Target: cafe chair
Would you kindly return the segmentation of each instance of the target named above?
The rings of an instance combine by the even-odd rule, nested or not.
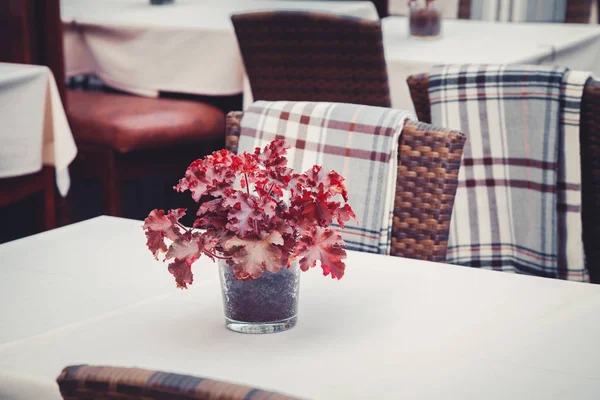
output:
[[[466,139],[465,135],[459,132],[435,127],[425,123],[408,121],[404,126],[399,144],[399,156],[396,183],[396,190],[391,241],[391,255],[408,258],[441,262],[445,260],[451,215],[458,181],[458,174],[464,144]],[[244,112],[231,112],[227,115],[226,128],[226,148],[236,154],[241,129],[240,125]]]
[[[57,379],[61,394],[64,400],[165,400],[169,399],[206,400],[294,400],[295,398],[281,394],[232,383],[192,376],[137,368],[128,368],[104,366],[76,365],[66,367]]]
[[[567,5],[565,21],[567,23],[588,23],[590,19],[592,7],[592,1],[599,1],[597,0],[567,0]],[[459,0],[458,19],[470,19],[471,15],[471,4],[472,0]]]
[[[48,0],[43,2],[33,2],[30,7],[19,3],[7,8],[11,28],[16,33],[9,47],[13,50],[8,61],[46,65],[51,69],[56,79],[67,116],[78,150],[77,157],[70,167],[72,177],[99,180],[101,184],[105,213],[114,216],[122,216],[122,202],[121,189],[124,181],[182,172],[192,161],[222,147],[225,115],[221,109],[203,102],[178,99],[156,98],[145,98],[131,95],[66,89],[61,15],[59,0]],[[45,179],[43,174],[30,185],[48,193],[50,184],[46,182],[43,187],[36,183]],[[46,194],[46,208],[52,207],[50,194]],[[52,227],[52,219],[48,217],[47,227]]]
[[[338,102],[385,107],[391,107],[390,95],[380,22],[311,12],[275,11],[237,14],[231,17],[252,91],[254,101],[267,100]]]
[[[585,86],[581,106],[580,136],[582,195],[582,219],[583,241],[587,267],[590,275],[590,282],[595,283],[600,283],[600,249],[597,244],[597,240],[600,236],[600,191],[600,81],[589,79]],[[416,113],[420,121],[431,122],[431,114],[429,94],[429,74],[411,75],[407,80]]]

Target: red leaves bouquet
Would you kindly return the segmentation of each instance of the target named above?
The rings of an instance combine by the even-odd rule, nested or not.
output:
[[[236,155],[226,150],[221,150],[191,164],[175,189],[181,192],[189,190],[194,200],[200,204],[192,230],[178,222],[185,213],[184,209],[170,210],[167,214],[162,210],[153,210],[145,220],[144,227],[148,247],[157,259],[164,252],[164,260],[171,260],[168,269],[175,278],[178,287],[185,288],[193,282],[192,264],[203,255],[213,260],[224,259],[233,270],[236,280],[258,279],[265,270],[275,273],[297,260],[303,272],[320,263],[324,274],[340,279],[344,274],[346,254],[340,234],[329,227],[335,220],[341,226],[355,216],[349,205],[343,177],[334,171],[326,173],[317,165],[302,174],[294,173],[287,165],[286,152],[289,148],[283,140],[275,140],[263,149],[256,148],[255,152]]]

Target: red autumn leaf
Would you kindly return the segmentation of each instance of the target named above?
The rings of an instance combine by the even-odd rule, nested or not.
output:
[[[327,201],[327,197],[323,194],[315,196],[310,192],[305,191],[303,195],[294,199],[292,203],[292,206],[297,214],[305,218],[316,221],[320,226],[328,226],[333,222],[334,212],[339,208],[339,203]]]
[[[223,207],[229,208],[227,228],[235,233],[239,236],[243,236],[255,230],[255,226],[256,218],[261,214],[256,212],[256,201],[253,197],[238,191],[238,192],[225,199],[223,202]]]
[[[179,182],[175,189],[181,192],[188,190],[192,193],[192,198],[197,202],[212,189],[226,185],[231,185],[236,179],[237,175],[233,166],[239,163],[239,159],[229,151],[225,150],[221,150],[211,154],[202,160],[197,160],[192,163],[185,172],[185,176]]]
[[[168,265],[168,270],[175,278],[176,283],[178,288],[187,289],[187,284],[192,284],[193,280],[193,275],[191,270],[191,266],[187,264],[186,260],[176,260]]]
[[[263,164],[266,168],[283,167],[287,166],[287,160],[285,156],[289,147],[284,140],[280,139],[276,139],[267,145],[261,152],[259,148],[256,149],[255,153],[258,157],[258,161]]]
[[[316,227],[315,226],[311,236],[302,236],[299,241],[294,253],[298,257],[302,257],[299,262],[300,268],[304,271],[316,266],[318,260],[323,270],[323,274],[326,276],[331,273],[332,278],[340,279],[344,276],[345,265],[342,260],[346,258],[346,252],[342,247],[344,244],[340,234],[328,228]]]
[[[231,254],[234,272],[234,277],[238,279],[245,279],[249,277],[256,278],[260,277],[265,269],[273,273],[277,272],[282,268],[281,257],[281,249],[276,246],[285,244],[280,232],[274,231],[261,237],[260,239],[232,237],[225,244],[225,249]]]
[[[178,209],[170,210],[166,216],[163,210],[158,210],[156,209],[150,212],[149,216],[145,219],[143,227],[147,238],[147,246],[157,259],[159,253],[167,251],[167,248],[163,238],[174,240],[180,237],[181,233],[177,224],[178,220],[185,215],[185,209]]]
[[[339,224],[342,228],[344,227],[345,223],[351,219],[354,219],[356,222],[356,216],[349,204],[345,204],[344,206],[337,209],[334,213],[337,220]]]

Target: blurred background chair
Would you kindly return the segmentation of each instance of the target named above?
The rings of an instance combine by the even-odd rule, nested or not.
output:
[[[600,283],[600,249],[596,241],[600,236],[600,183],[600,81],[589,79],[585,86],[581,106],[580,138],[582,191],[582,219],[583,239],[586,261],[592,283]],[[431,112],[429,94],[429,78],[428,74],[409,76],[407,81],[419,121],[431,122]]]
[[[178,99],[156,98],[144,98],[124,94],[68,90],[66,85],[59,0],[32,2],[24,0],[11,0],[1,6],[13,25],[1,29],[10,30],[13,40],[4,43],[1,61],[39,64],[48,66],[55,76],[78,149],[78,155],[70,169],[72,176],[100,181],[105,214],[122,216],[122,186],[125,181],[159,174],[180,173],[194,160],[222,147],[224,136],[224,112],[216,106],[202,102]]]
[[[371,0],[374,4],[377,10],[379,17],[380,18],[384,18],[388,16],[389,16],[389,0]]]
[[[386,107],[390,107],[389,85],[380,22],[332,15],[306,12],[258,12],[233,15],[232,19],[254,100],[269,100],[340,102]]]
[[[241,385],[192,376],[134,368],[122,368],[118,367],[81,365],[66,367],[57,379],[60,390],[64,400],[155,400],[178,399],[201,400],[257,400],[261,399],[280,400],[294,400],[295,398],[281,394]]]
[[[587,23],[590,21],[592,6],[592,1],[598,1],[596,0],[567,0],[566,16],[564,22],[569,23]],[[463,19],[471,19],[471,6],[472,0],[459,0],[458,18]]]
[[[416,259],[443,262],[445,258],[452,210],[458,181],[458,175],[463,148],[466,139],[465,135],[459,132],[435,127],[424,123],[407,121],[400,137],[393,222],[391,238],[391,255]],[[243,112],[232,112],[227,115],[226,132],[226,148],[232,152],[237,153],[240,128]]]
[[[53,10],[49,2],[39,2],[39,10],[34,10],[30,2],[11,0],[0,2],[0,34],[5,40],[0,41],[0,62],[10,62],[26,64],[42,64],[62,56],[53,52],[39,43],[38,38],[30,34],[31,25],[41,20],[51,19]],[[28,198],[33,196],[35,211],[29,215],[36,215],[37,230],[46,230],[56,228],[55,189],[54,169],[50,167],[44,167],[40,172],[18,177],[0,178],[0,208]],[[64,96],[64,86],[57,82],[61,95]],[[18,217],[22,220],[27,218],[27,214],[24,213]]]

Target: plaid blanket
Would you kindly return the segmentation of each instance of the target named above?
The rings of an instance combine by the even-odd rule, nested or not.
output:
[[[565,22],[566,14],[567,0],[472,0],[471,5],[471,19],[488,20],[506,22]]]
[[[432,123],[465,131],[468,137],[464,151],[450,232],[447,262],[457,264],[581,281],[588,281],[582,241],[581,206],[581,180],[579,142],[579,125],[580,103],[585,83],[590,74],[543,66],[473,66],[437,66],[430,78],[429,94],[431,101]]]
[[[335,103],[295,102],[271,102],[259,101],[254,103],[245,111],[242,119],[238,151],[252,151],[257,147],[263,147],[275,138],[282,138],[292,147],[288,153],[289,166],[296,171],[306,171],[314,165],[323,165],[324,169],[336,171],[346,178],[350,204],[355,211],[359,224],[349,223],[341,232],[348,249],[372,253],[389,254],[391,245],[391,231],[397,166],[398,142],[406,118],[417,119],[406,111],[369,106]]]

